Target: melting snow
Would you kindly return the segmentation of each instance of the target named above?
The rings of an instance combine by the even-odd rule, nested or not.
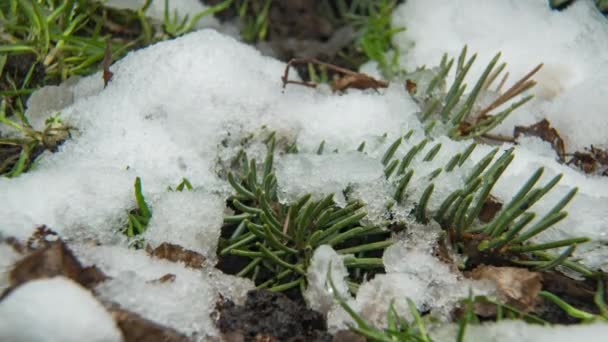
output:
[[[146,256],[144,252],[129,250],[120,230],[130,209],[134,208],[133,181],[137,175],[143,179],[143,191],[154,215],[144,238],[153,245],[169,241],[204,254],[213,265],[228,188],[218,164],[241,149],[239,144],[223,142],[268,130],[298,141],[299,155],[276,155],[281,196],[288,201],[306,192],[335,193],[340,202],[343,188],[353,184],[351,195],[366,201],[372,222],[382,219],[394,188],[383,179],[382,153],[393,141],[413,128],[416,133],[395,152],[400,157],[423,138],[422,126],[416,117],[417,105],[397,83],[379,92],[353,90],[341,95],[292,85],[283,91],[280,79],[285,64],[261,55],[252,48],[208,29],[133,52],[113,65],[114,78],[104,90],[99,73],[47,92],[55,99],[31,98],[39,115],[49,113],[44,108],[61,109],[62,120],[78,128],[58,153],[45,155],[35,169],[14,179],[0,178],[0,235],[26,239],[38,224],[46,224],[69,241],[76,254],[86,265],[95,264],[113,279],[98,286],[100,296],[170,327],[202,338],[217,334],[209,317],[218,294],[237,299],[253,286],[250,282],[221,274],[209,267],[199,272]],[[564,134],[571,150],[592,144],[607,144],[605,132],[608,128],[598,92],[607,77],[596,70],[608,70],[607,27],[588,1],[579,1],[565,12],[549,12],[545,1],[471,1],[451,2],[409,0],[395,13],[394,22],[409,29],[397,40],[404,48],[403,60],[410,69],[420,64],[435,65],[444,51],[456,55],[465,43],[480,54],[474,75],[495,51],[502,50],[513,76],[522,75],[542,59],[547,65],[539,76],[538,99],[531,105],[518,110],[500,130],[510,132],[514,124],[530,124],[545,116]],[[431,257],[431,238],[416,235],[403,238],[386,252],[384,260],[388,273],[362,285],[353,306],[379,325],[390,300],[395,299],[398,313],[409,316],[404,298],[409,296],[420,309],[430,309],[444,315],[458,298],[466,297],[470,288],[482,292],[492,291],[483,284],[463,281],[458,273]],[[571,214],[555,228],[538,237],[540,241],[567,236],[589,236],[597,241],[578,253],[589,266],[608,268],[608,250],[601,245],[607,241],[608,185],[606,178],[590,177],[557,163],[538,142],[531,140],[515,149],[515,159],[492,191],[499,199],[507,202],[537,167],[546,168],[541,184],[560,172],[564,179],[536,208],[539,217],[575,185],[580,192],[567,208]],[[469,144],[438,137],[412,161],[417,172],[408,189],[410,196],[403,206],[393,208],[403,220],[427,184],[419,181]],[[461,186],[471,166],[491,149],[480,145],[461,171],[439,176],[428,208],[435,210],[443,196]],[[319,250],[314,257],[308,297],[312,305],[327,310],[327,288],[321,284],[327,272],[318,260],[338,260],[331,250]],[[91,300],[65,281],[47,280],[25,285],[11,295],[14,301],[26,303],[28,286],[56,288],[71,299],[84,297],[78,306],[88,307]],[[192,191],[166,192],[185,176],[196,187]],[[438,141],[444,145],[436,158],[427,163],[420,160]],[[338,326],[348,321],[335,307],[329,311],[330,324]],[[169,272],[177,277],[172,283],[153,282]],[[259,146],[250,149],[259,161],[264,152]],[[325,140],[325,154],[315,155],[320,142]],[[363,140],[367,146],[363,153],[354,152]],[[577,327],[567,331],[592,331],[592,327]],[[95,247],[84,243],[91,239],[103,245]],[[109,324],[103,336],[113,336]],[[338,262],[334,271],[339,275],[343,271]],[[43,305],[53,298],[37,298]],[[7,298],[0,307],[11,307]],[[46,329],[40,316],[40,332]]]

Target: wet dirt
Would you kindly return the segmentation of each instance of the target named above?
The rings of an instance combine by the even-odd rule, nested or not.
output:
[[[230,336],[233,340],[252,341],[260,340],[263,336],[268,341],[332,341],[332,337],[327,332],[325,319],[320,313],[307,309],[304,303],[293,301],[283,294],[271,292],[266,290],[251,290],[247,295],[246,302],[241,306],[229,301],[217,304],[220,315],[218,325],[221,332]]]

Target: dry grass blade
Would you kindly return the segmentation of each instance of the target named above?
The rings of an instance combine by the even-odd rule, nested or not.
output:
[[[527,74],[518,81],[510,88],[487,107],[480,111],[478,118],[485,118],[489,112],[503,104],[507,102],[516,96],[533,87],[537,83],[529,78],[533,77],[545,64],[541,63],[533,69]],[[500,86],[501,88],[506,79],[507,73],[501,82]]]

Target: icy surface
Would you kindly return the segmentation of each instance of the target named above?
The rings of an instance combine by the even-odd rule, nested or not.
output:
[[[502,60],[506,62],[510,76],[506,86],[512,84],[542,61],[545,65],[534,78],[539,84],[531,91],[538,96],[532,103],[518,110],[499,127],[497,132],[512,135],[514,125],[530,125],[546,117],[564,138],[568,151],[580,150],[592,144],[608,147],[608,118],[605,114],[605,101],[601,93],[608,79],[608,28],[605,18],[599,13],[593,1],[578,1],[563,11],[552,11],[545,0],[532,0],[526,1],[506,0],[475,1],[411,0],[398,7],[393,16],[393,25],[407,27],[406,31],[398,35],[395,41],[402,52],[400,62],[411,71],[422,64],[431,67],[439,64],[442,55],[447,52],[451,57],[457,57],[466,43],[470,53],[477,52],[478,57],[470,72],[468,84],[477,79],[496,52],[502,52]]]
[[[608,324],[604,323],[598,323],[586,325],[575,325],[565,326],[561,325],[549,326],[544,326],[532,324],[527,324],[522,321],[515,321],[505,320],[498,323],[487,323],[479,325],[467,325],[464,341],[503,342],[517,341],[528,342],[569,342],[576,340],[598,341],[602,339],[601,336],[608,336]],[[430,330],[430,335],[434,342],[449,342],[454,341],[454,337],[458,331],[458,326],[454,325],[450,325],[437,329]]]
[[[304,293],[304,297],[311,308],[324,314],[335,304],[335,296],[339,296],[343,298],[350,298],[347,285],[345,280],[348,275],[348,271],[343,262],[344,256],[339,255],[328,245],[322,245],[315,250],[310,265],[307,270],[307,275],[308,287]],[[334,293],[331,286],[330,279],[333,283],[338,293]]]
[[[323,195],[334,194],[334,199],[338,204],[344,205],[346,201],[343,192],[346,188],[376,182],[383,178],[383,165],[377,160],[357,152],[321,155],[301,154],[288,155],[279,162],[277,168],[277,174],[282,200],[291,202],[304,195],[310,193],[314,194],[313,199],[320,200]]]
[[[49,278],[51,279],[33,280],[19,287],[0,303],[0,341],[27,342],[46,341],[53,342],[89,341],[100,342],[117,342],[122,341],[122,335],[118,329],[112,317],[90,292],[67,278],[61,277]]]

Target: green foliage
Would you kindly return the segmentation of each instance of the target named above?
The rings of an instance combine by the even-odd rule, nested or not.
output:
[[[184,178],[182,178],[181,182],[173,189],[170,185],[167,190],[170,191],[174,191],[181,192],[185,189],[191,191],[189,190],[193,190],[193,187],[188,179]]]
[[[600,314],[594,314],[574,307],[556,295],[548,291],[540,291],[539,296],[555,304],[563,310],[569,316],[580,320],[584,323],[590,323],[598,321],[608,322],[608,307],[605,300],[605,290],[604,283],[601,279],[598,280],[597,289],[594,298],[594,302]]]
[[[164,13],[163,30],[165,34],[172,38],[180,36],[191,31],[196,23],[202,18],[222,11],[229,7],[232,4],[233,0],[226,0],[214,6],[212,6],[192,16],[186,15],[180,18],[179,14],[175,11],[174,13],[170,13],[169,8],[169,0],[165,0],[164,5]],[[147,0],[145,7],[149,6],[151,0]]]
[[[507,74],[501,80],[495,90],[489,89],[505,69],[506,63],[498,64],[500,53],[496,54],[494,58],[489,62],[484,71],[468,95],[464,96],[467,86],[465,78],[476,59],[476,54],[467,59],[467,47],[465,46],[457,60],[444,55],[437,70],[431,71],[423,67],[409,76],[416,84],[416,90],[411,91],[423,110],[420,117],[423,122],[427,122],[429,132],[436,126],[443,126],[452,139],[459,140],[475,138],[484,135],[504,121],[513,111],[532,99],[532,95],[523,96],[519,99],[513,100],[536,84],[529,79],[542,67],[542,63],[508,89],[503,92],[490,104],[478,109],[482,97],[487,94],[500,93],[506,80]],[[455,79],[447,90],[445,88],[447,76],[456,63]],[[510,102],[509,106],[494,114],[490,112]]]
[[[46,150],[53,151],[65,140],[69,138],[70,127],[66,125],[58,118],[57,114],[48,118],[45,123],[45,127],[42,131],[38,131],[32,128],[26,120],[18,123],[6,117],[6,101],[0,101],[0,123],[9,127],[17,131],[17,136],[4,137],[0,136],[0,161],[0,174],[9,177],[16,177],[29,170],[34,162],[37,155]]]
[[[249,160],[244,152],[237,157],[238,167],[237,173],[229,173],[227,177],[235,192],[229,202],[235,213],[224,218],[225,223],[236,227],[230,238],[222,242],[219,251],[219,255],[235,255],[249,258],[250,262],[237,274],[241,276],[247,276],[254,280],[259,288],[267,288],[273,291],[283,291],[296,287],[303,290],[306,286],[306,272],[313,252],[318,246],[326,244],[331,246],[341,254],[357,254],[357,257],[347,257],[344,264],[351,269],[383,268],[382,259],[375,257],[365,257],[365,253],[372,251],[381,251],[392,243],[391,239],[369,240],[373,237],[386,235],[384,229],[365,225],[360,222],[367,214],[362,210],[364,205],[358,201],[351,201],[343,208],[338,207],[333,200],[333,193],[320,200],[313,200],[311,195],[306,195],[291,204],[285,204],[278,201],[277,192],[277,181],[273,171],[273,162],[275,146],[275,138],[273,133],[266,141],[268,149],[265,161],[259,166],[255,160]],[[271,277],[261,278],[261,273],[270,273]],[[355,279],[351,280],[351,289],[355,288]]]
[[[150,4],[149,0],[137,11],[119,10],[105,7],[102,2],[91,0],[44,1],[38,0],[7,0],[0,2],[0,70],[2,74],[0,81],[0,97],[9,98],[9,114],[16,110],[24,111],[21,95],[28,95],[40,86],[57,83],[75,75],[88,75],[98,70],[102,61],[106,55],[106,44],[110,44],[111,60],[119,59],[130,50],[148,45],[158,41],[178,36],[190,31],[201,18],[225,9],[231,4],[233,0],[227,0],[192,16],[178,17],[178,13],[168,13],[168,0],[166,0],[164,22],[160,25],[144,15],[145,11]],[[22,63],[28,64],[29,71],[24,75],[11,69],[19,69],[10,65]]]
[[[127,237],[132,238],[143,233],[146,229],[152,216],[152,213],[147,203],[146,202],[142,192],[142,186],[140,177],[136,177],[134,188],[134,195],[136,200],[137,208],[131,210],[128,214],[128,220],[124,232]]]
[[[418,200],[413,215],[418,222],[427,223],[431,217],[447,231],[457,251],[463,251],[465,246],[471,243],[468,239],[473,235],[479,251],[488,254],[503,255],[523,265],[530,266],[537,270],[546,270],[562,265],[589,276],[591,272],[580,265],[567,259],[578,245],[589,240],[583,237],[566,239],[540,244],[531,243],[530,239],[538,235],[566,217],[567,213],[563,210],[576,193],[577,189],[573,189],[539,220],[534,221],[536,214],[532,212],[533,206],[557,184],[562,176],[556,176],[544,185],[535,187],[543,172],[543,168],[539,168],[490,222],[480,225],[477,219],[490,195],[493,187],[514,158],[513,149],[506,150],[497,159],[498,148],[491,151],[473,166],[463,187],[455,190],[443,199],[439,209],[430,214],[427,204],[434,191],[433,179],[442,173],[449,173],[463,166],[477,145],[473,143],[462,152],[451,157],[444,166],[435,170],[422,179],[427,185],[417,183],[418,187],[424,186],[425,190]],[[417,143],[411,143],[408,151],[400,158],[395,157],[399,146],[410,139],[411,131],[389,146],[382,159],[385,169],[385,175],[395,186],[394,200],[401,204],[407,197],[407,188],[417,167],[411,163],[429,143],[429,138],[425,138]],[[421,163],[433,161],[442,144],[434,144],[421,159]],[[549,249],[567,248],[557,257],[547,253]]]
[[[378,63],[379,69],[385,79],[390,80],[402,71],[398,63],[399,52],[396,46],[392,44],[393,37],[398,33],[405,30],[405,28],[391,26],[392,13],[398,2],[394,0],[372,0],[350,1],[343,0],[333,1],[323,0],[319,6],[319,13],[323,13],[326,18],[336,26],[352,26],[357,32],[357,37],[351,46],[339,52],[339,56],[353,68],[357,68],[362,64],[368,61],[374,61]]]
[[[397,1],[393,0],[382,0],[380,1],[372,1],[367,4],[359,4],[363,8],[351,10],[346,16],[353,25],[360,30],[359,37],[356,42],[356,46],[364,53],[368,60],[377,62],[379,69],[382,73],[384,78],[390,80],[401,70],[398,63],[399,52],[396,46],[392,44],[393,37],[398,33],[405,30],[405,28],[397,27],[392,27],[391,22],[392,13],[396,5]],[[393,50],[391,54],[388,53]]]
[[[235,0],[233,7],[235,8],[241,21],[242,26],[241,31],[241,36],[245,42],[253,42],[266,40],[268,32],[269,21],[269,11],[272,4],[273,0],[256,1],[248,0]]]

